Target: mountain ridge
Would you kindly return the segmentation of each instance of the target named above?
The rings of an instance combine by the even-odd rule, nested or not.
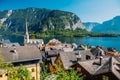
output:
[[[44,31],[50,29],[68,29],[75,30],[77,28],[83,29],[85,28],[80,19],[77,15],[71,12],[64,11],[58,10],[51,10],[43,8],[42,9],[40,8],[26,8],[26,9],[10,10],[0,11],[0,26],[4,26],[7,29],[11,31],[17,32],[21,32],[25,31],[25,24],[26,18],[28,23],[29,23],[28,27],[31,32],[38,32],[43,30]]]
[[[92,21],[92,24],[90,21],[88,25],[88,23],[84,23],[84,24],[86,28],[86,29],[90,27],[92,25],[93,25],[91,30],[89,31],[94,32],[107,33],[111,33],[120,34],[120,16],[118,16],[120,15],[116,16],[109,20],[105,21],[101,24],[95,25]]]

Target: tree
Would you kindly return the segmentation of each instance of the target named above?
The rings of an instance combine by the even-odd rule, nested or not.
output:
[[[0,69],[3,68],[4,68],[4,63],[3,65],[4,60],[1,54],[0,57]]]
[[[28,69],[23,66],[21,64],[20,67],[16,68],[14,67],[10,68],[13,70],[9,71],[8,72],[8,80],[30,80],[31,79],[30,74],[31,73],[27,70]]]
[[[56,80],[83,80],[84,78],[85,77],[81,75],[83,74],[81,73],[78,74],[76,70],[75,72],[75,70],[71,68],[68,72],[65,71],[59,67],[58,72],[55,74],[57,75]]]
[[[35,39],[35,37],[36,39],[35,34],[31,34],[30,37],[31,39]]]
[[[43,62],[42,66],[43,70],[41,73],[41,79],[39,80],[83,80],[84,78],[85,77],[81,75],[83,74],[81,73],[78,74],[76,70],[75,72],[75,70],[71,68],[68,72],[64,71],[60,66],[55,66],[55,69],[57,70],[50,69],[53,70],[53,73],[48,72],[48,68],[49,70],[48,66],[46,66]],[[51,69],[52,64],[50,67]]]
[[[4,69],[8,74],[8,80],[30,80],[31,79],[30,74],[30,73],[27,69],[26,67],[25,69],[25,67],[21,65],[18,67],[14,67],[12,63],[10,62],[5,63],[3,58],[0,54],[0,69]]]
[[[1,54],[0,57],[0,67],[4,61],[4,60]]]
[[[40,75],[41,75],[40,80],[46,80],[46,76],[47,78],[50,74],[51,75],[48,71],[48,66],[43,63],[41,63],[41,65],[42,71]]]
[[[54,74],[52,73],[56,73],[56,69],[50,64],[49,63],[49,67],[50,73]]]
[[[20,80],[30,80],[30,72],[26,69],[28,68],[26,68],[21,65],[18,69],[18,74],[19,72],[18,76]]]

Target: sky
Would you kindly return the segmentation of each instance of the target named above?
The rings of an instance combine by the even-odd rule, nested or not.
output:
[[[7,10],[22,9],[30,7],[43,8],[45,8],[49,9],[54,10],[54,9],[67,11],[72,12],[79,16],[82,22],[97,22],[102,23],[104,21],[111,19],[116,16],[119,16],[120,14],[120,0],[0,0],[0,10]]]

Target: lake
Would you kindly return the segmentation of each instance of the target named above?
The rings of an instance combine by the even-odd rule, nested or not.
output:
[[[56,37],[56,39],[57,39],[64,43],[64,42],[69,43],[76,43],[77,45],[81,44],[84,44],[88,45],[89,44],[91,46],[97,46],[98,45],[106,47],[112,47],[116,48],[120,53],[120,37],[86,37],[80,38],[74,37],[76,38],[62,37]],[[20,42],[18,43],[23,44],[23,37],[17,37],[13,36],[8,38],[13,42]],[[50,39],[54,39],[52,38],[43,38],[44,42],[47,43]]]
[[[105,47],[112,47],[116,48],[120,53],[120,37],[89,37],[77,38],[73,38],[64,37],[60,38],[55,38],[61,41],[62,42],[75,43],[78,45],[80,44],[84,44],[92,46],[97,46],[97,45]],[[47,38],[43,40],[46,42],[44,43],[49,42],[47,41],[53,38]]]

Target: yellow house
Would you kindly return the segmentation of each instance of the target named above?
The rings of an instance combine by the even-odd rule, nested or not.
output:
[[[5,62],[12,62],[15,67],[17,67],[21,64],[29,70],[31,74],[32,80],[40,80],[40,57],[41,55],[39,49],[35,46],[16,46],[16,47],[14,46],[12,47],[1,47],[0,49],[0,53],[3,57]],[[0,80],[7,80],[7,78],[8,74],[3,70],[0,70]]]

